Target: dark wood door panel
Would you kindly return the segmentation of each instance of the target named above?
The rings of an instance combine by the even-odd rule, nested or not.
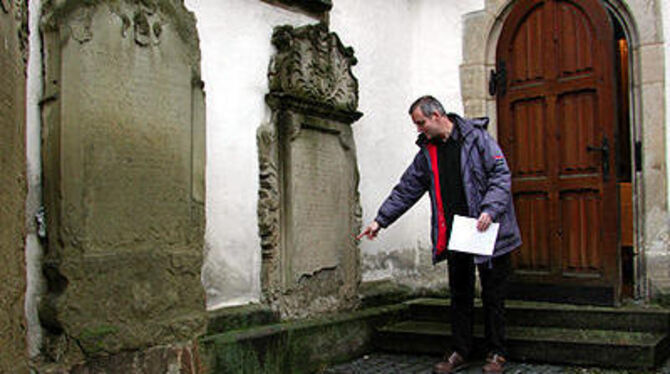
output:
[[[599,146],[603,135],[598,122],[597,94],[593,90],[572,92],[558,97],[558,121],[557,125],[558,129],[559,163],[559,174],[591,173],[598,172],[600,165],[599,155],[589,150],[589,146]]]
[[[551,248],[549,227],[543,223],[545,217],[549,216],[549,197],[546,192],[538,191],[539,192],[529,193],[515,194],[515,206],[520,230],[524,239],[523,245],[513,258],[515,269],[521,270],[540,271],[548,274],[551,270]]]
[[[547,145],[548,133],[546,126],[546,106],[543,98],[535,98],[527,100],[522,100],[512,103],[511,108],[512,125],[508,137],[507,142],[511,147],[510,160],[512,172],[515,177],[538,176],[546,176],[549,170],[548,165]]]
[[[560,210],[562,225],[560,236],[561,240],[562,264],[562,271],[564,275],[579,274],[587,274],[597,277],[603,277],[602,246],[602,236],[600,223],[601,219],[600,214],[602,206],[599,190],[582,189],[560,192]]]
[[[510,72],[510,80],[512,87],[521,84],[543,80],[545,76],[545,65],[543,61],[546,45],[543,41],[547,34],[551,32],[551,28],[547,23],[547,18],[544,11],[544,5],[541,1],[537,6],[529,11],[526,15],[524,21],[520,23],[518,29],[513,33],[509,47],[509,52],[514,58],[514,64]]]
[[[593,70],[594,60],[596,54],[592,52],[594,40],[594,27],[589,22],[590,17],[584,13],[584,9],[580,7],[575,3],[566,1],[557,2],[557,32],[559,72],[559,76],[569,76]]]
[[[613,146],[614,117],[612,28],[605,10],[598,0],[521,0],[514,7],[503,27],[497,51],[498,66],[504,65],[508,70],[509,89],[498,97],[498,137],[510,164],[515,205],[524,244],[513,256],[515,271],[513,282],[518,285],[526,284],[529,290],[566,286],[559,293],[564,296],[585,288],[602,290],[601,295],[617,295],[620,282],[616,270],[617,241],[616,210],[608,211],[616,201],[613,172],[613,152],[607,152],[606,142]]]

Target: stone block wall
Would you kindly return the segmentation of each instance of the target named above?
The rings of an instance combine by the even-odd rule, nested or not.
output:
[[[27,51],[27,3],[23,1],[13,1],[1,0],[0,5],[0,37],[2,42],[0,50],[0,221],[0,300],[0,373],[27,373],[27,358],[25,337],[26,325],[24,316],[25,272],[24,240],[25,226],[25,197],[27,192],[25,150],[25,71]]]

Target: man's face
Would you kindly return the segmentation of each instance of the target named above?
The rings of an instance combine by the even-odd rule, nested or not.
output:
[[[435,113],[429,116],[425,116],[420,107],[417,106],[413,111],[411,115],[412,120],[416,126],[418,132],[425,134],[428,140],[438,137],[442,135],[443,129],[439,121],[439,116]]]

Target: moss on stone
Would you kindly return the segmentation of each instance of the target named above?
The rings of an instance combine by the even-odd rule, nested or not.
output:
[[[200,340],[201,350],[205,355],[209,371],[217,373],[311,373],[335,363],[346,361],[371,351],[372,334],[375,328],[399,318],[407,309],[406,305],[400,304],[352,312],[335,314],[307,320],[299,320],[234,330],[221,334],[206,336]]]
[[[87,354],[92,354],[108,350],[106,339],[108,336],[117,334],[120,330],[117,326],[111,325],[103,325],[105,324],[92,327],[88,327],[83,329],[78,341],[83,351]]]
[[[210,335],[233,330],[248,328],[261,325],[267,325],[279,322],[279,316],[277,312],[272,311],[269,307],[258,304],[252,304],[248,305],[227,308],[223,308],[209,313],[209,320],[206,334]]]

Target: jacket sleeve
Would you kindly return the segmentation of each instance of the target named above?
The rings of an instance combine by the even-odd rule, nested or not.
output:
[[[506,160],[497,142],[485,130],[481,130],[480,147],[480,153],[482,157],[482,165],[486,174],[487,185],[486,190],[480,205],[480,211],[488,213],[495,222],[507,210],[511,196],[511,174]]]
[[[417,202],[428,189],[430,182],[430,177],[428,173],[428,165],[424,155],[419,151],[410,165],[403,174],[399,182],[381,206],[375,219],[381,227],[385,228],[391,224],[396,220]]]

